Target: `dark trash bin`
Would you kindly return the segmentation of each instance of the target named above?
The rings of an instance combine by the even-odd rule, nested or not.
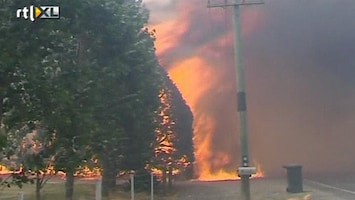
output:
[[[288,186],[286,190],[287,192],[292,193],[299,193],[303,192],[302,167],[301,165],[285,165],[287,166],[282,167],[286,169],[287,173]]]

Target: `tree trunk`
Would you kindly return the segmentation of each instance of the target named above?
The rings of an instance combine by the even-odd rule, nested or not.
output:
[[[110,170],[111,175],[110,178],[111,176],[109,183],[109,189],[112,191],[114,191],[116,187],[116,181],[117,173],[118,173],[116,168],[115,165],[113,165],[111,171]]]
[[[113,161],[113,158],[109,159],[111,158],[106,157],[105,159],[102,159],[102,171],[102,193],[104,197],[108,197],[110,192],[114,190],[116,186],[116,177],[118,172],[117,169],[117,164]]]
[[[41,188],[41,180],[39,172],[36,172],[36,200],[40,200],[41,198],[40,192]]]
[[[162,170],[162,174],[163,188],[163,194],[166,194],[166,190],[167,180],[167,173],[166,172],[167,170],[165,166]]]
[[[2,120],[3,110],[2,106],[3,98],[0,98],[0,129],[2,126]],[[2,92],[1,89],[1,84],[0,86],[0,91],[1,92]],[[1,77],[0,79],[0,85],[1,83]],[[0,95],[3,95],[1,93],[0,93]]]
[[[109,185],[110,191],[114,191],[116,187],[116,178],[118,173],[117,166],[117,165],[114,161],[113,163],[110,167],[110,169],[109,173],[111,173],[110,178]]]
[[[170,166],[169,165],[168,172],[168,185],[170,190],[172,188],[172,184],[173,172],[172,174],[173,168]]]
[[[103,168],[102,175],[102,195],[103,197],[107,197],[109,196],[110,176],[111,175],[110,170],[110,162],[109,164],[108,159],[102,159],[102,170]]]
[[[73,200],[74,184],[74,169],[67,169],[66,174],[65,192],[65,199],[68,200]]]

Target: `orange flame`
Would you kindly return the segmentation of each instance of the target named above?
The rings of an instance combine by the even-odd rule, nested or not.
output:
[[[11,171],[5,166],[0,164],[0,174],[8,174],[12,172],[13,171]]]
[[[227,180],[239,180],[240,178],[238,175],[237,170],[233,171],[227,171],[223,169],[221,169],[215,172],[207,171],[202,171],[202,175],[201,173],[199,179],[201,181],[208,181]],[[265,177],[264,176],[264,173],[262,169],[261,170],[261,165],[257,164],[257,172],[251,176],[252,179],[261,178]]]
[[[216,32],[211,24],[226,23],[232,20],[226,20],[225,15],[230,13],[225,12],[220,15],[212,13],[206,17],[209,11],[205,6],[201,6],[201,1],[194,1],[182,0],[177,2],[174,10],[170,10],[166,11],[158,10],[161,17],[164,12],[168,17],[161,20],[152,22],[151,28],[156,30],[156,44],[158,58],[167,69],[170,76],[176,84],[193,113],[194,117],[194,136],[195,156],[196,160],[195,167],[195,171],[200,180],[237,179],[236,166],[234,172],[224,167],[233,164],[232,156],[225,152],[212,150],[214,137],[218,120],[208,112],[204,110],[206,102],[200,100],[209,98],[205,96],[212,91],[226,90],[224,87],[234,87],[234,83],[226,83],[223,77],[226,73],[218,66],[228,64],[229,65],[233,63],[233,59],[232,54],[225,55],[225,49],[230,50],[232,42],[232,31],[226,29],[231,29],[226,26],[224,31],[217,30],[217,32],[227,32],[227,34],[209,34],[205,30]],[[254,31],[260,21],[260,12],[253,12],[256,10],[248,10],[242,15],[248,15],[242,19],[243,29],[243,37]],[[258,172],[254,177],[262,177],[263,173],[259,165]],[[151,8],[151,14],[154,18],[154,8]],[[193,43],[186,41],[187,36]],[[225,48],[223,52],[217,50]],[[158,1],[150,0],[158,4]],[[208,37],[208,39],[202,39]]]

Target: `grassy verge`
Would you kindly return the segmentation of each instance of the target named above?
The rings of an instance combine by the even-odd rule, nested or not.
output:
[[[131,199],[130,194],[129,192],[117,191],[110,196],[110,200],[129,200]],[[165,196],[157,195],[154,196],[154,200],[177,200],[177,198],[176,194],[172,194],[172,193]],[[150,194],[142,192],[143,193],[139,193],[135,194],[135,200],[150,200]]]
[[[31,184],[25,184],[21,189],[17,187],[5,188],[1,191],[0,192],[0,200],[12,200],[17,199],[18,195],[18,193],[23,192],[24,196],[24,200],[35,200],[35,185]],[[44,200],[63,200],[64,198],[65,190],[64,183],[47,183],[41,191],[41,199]],[[92,184],[75,184],[74,193],[74,199],[77,200],[91,200],[94,195],[94,185]]]
[[[266,182],[260,181],[254,183],[251,191],[252,199],[257,200],[302,200],[319,199],[311,192],[292,194],[285,192],[284,185],[277,181],[268,181]],[[206,190],[210,190],[210,187],[203,187],[191,188],[192,190],[187,193],[184,191],[190,189],[189,185],[182,188],[176,187],[175,192],[171,192],[166,195],[155,195],[153,200],[176,200],[181,199],[188,194],[188,196],[194,195],[198,196],[205,195]],[[16,200],[19,192],[24,192],[24,200],[35,200],[35,185],[25,185],[22,189],[16,187],[6,188],[0,192],[0,200]],[[75,183],[74,194],[74,200],[95,200],[95,185],[93,181],[79,181]],[[42,200],[63,200],[65,191],[64,182],[62,181],[57,182],[47,183],[41,192],[42,196]],[[218,193],[213,193],[210,195],[216,195],[216,198],[224,196],[229,197],[234,197],[239,198],[238,182],[232,183],[214,185],[212,189],[217,189]],[[129,200],[131,199],[129,191],[123,191],[118,189],[110,195],[110,200]],[[135,200],[150,200],[150,193],[140,192],[142,193],[135,193]],[[177,198],[179,194],[181,198]]]
[[[25,184],[21,190],[17,187],[6,188],[0,192],[0,200],[12,200],[17,199],[19,192],[23,192],[24,196],[24,200],[36,200],[35,195],[35,185]],[[41,192],[41,200],[64,200],[65,188],[63,182],[58,182],[56,183],[47,183]],[[75,184],[74,191],[74,200],[95,200],[95,185],[91,182],[79,182]],[[110,200],[131,200],[130,192],[123,191],[117,190],[110,195]],[[150,200],[150,194],[145,192],[135,193],[135,200]],[[171,193],[165,196],[157,195],[154,196],[154,200],[175,200],[175,194]]]

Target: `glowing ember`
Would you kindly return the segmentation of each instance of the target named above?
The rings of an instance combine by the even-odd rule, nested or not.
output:
[[[83,178],[93,178],[101,176],[101,169],[97,167],[96,167],[92,169],[86,166],[80,166],[75,174],[75,176]],[[61,171],[55,172],[54,167],[52,166],[48,166],[45,171],[46,171],[46,176],[54,176],[58,178],[65,179],[66,174],[65,173]],[[22,168],[18,169],[13,171],[3,165],[0,165],[0,176],[3,175],[9,175],[15,172],[15,173],[20,172]],[[43,172],[40,172],[40,174],[43,174]],[[27,173],[31,173],[30,171]]]
[[[84,166],[79,166],[79,167],[75,173],[74,175],[78,177],[89,178],[93,178],[100,177],[101,175],[101,173],[102,169],[98,167],[90,168],[88,166],[82,165]]]
[[[151,172],[159,178],[161,178],[163,174],[162,170],[155,168],[151,168],[151,170],[150,168]],[[173,169],[172,171],[172,175],[176,175],[180,173],[180,170],[178,169]],[[168,173],[168,172],[169,171],[165,172]]]

